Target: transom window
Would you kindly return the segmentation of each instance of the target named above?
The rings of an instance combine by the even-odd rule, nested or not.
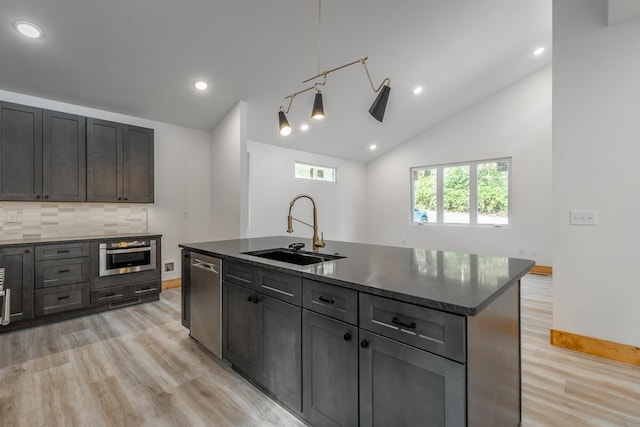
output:
[[[509,224],[510,178],[511,158],[495,159],[452,164],[417,167],[411,168],[411,205],[412,213],[411,222],[421,224],[459,224],[500,226]]]
[[[335,167],[328,167],[295,162],[295,177],[297,178],[315,180],[332,182],[336,182],[336,173],[337,171]]]

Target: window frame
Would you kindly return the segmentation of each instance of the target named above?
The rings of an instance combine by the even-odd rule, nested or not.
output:
[[[338,168],[334,166],[328,166],[313,164],[307,162],[299,161],[294,161],[294,179],[301,179],[309,181],[321,182],[332,183],[337,184],[338,175],[337,177]],[[314,178],[310,178],[302,176],[298,176],[297,173],[298,166],[304,166],[309,167],[313,169],[314,168],[329,169],[333,171],[333,180],[320,179]]]
[[[506,228],[511,227],[512,223],[512,157],[495,158],[469,161],[410,167],[409,171],[410,185],[410,224],[415,225],[476,227],[485,228]],[[490,163],[503,163],[507,163],[508,171],[507,181],[508,189],[507,194],[508,202],[507,223],[503,224],[496,224],[478,223],[478,165]],[[469,223],[460,223],[444,222],[444,169],[451,167],[458,167],[460,166],[469,166]],[[425,223],[414,221],[415,195],[415,188],[414,171],[422,171],[427,169],[435,169],[437,174],[436,191],[436,221],[430,221]]]

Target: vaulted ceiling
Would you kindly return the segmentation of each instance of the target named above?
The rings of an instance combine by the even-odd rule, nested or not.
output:
[[[248,138],[255,141],[366,162],[472,104],[551,62],[551,0],[348,0],[322,0],[320,17],[318,0],[47,0],[3,0],[0,4],[0,89],[210,131],[240,99],[248,103]],[[383,124],[370,117],[368,110],[375,97],[362,66],[357,64],[329,75],[323,91],[326,120],[303,133],[297,126],[309,120],[314,94],[312,90],[295,98],[288,117],[295,130],[288,138],[278,135],[277,114],[280,106],[288,107],[284,97],[305,87],[301,82],[320,71],[336,67],[368,55],[367,65],[376,86],[389,76],[392,90]],[[13,21],[21,19],[31,21],[44,29],[44,38],[30,41],[14,32]],[[211,86],[199,94],[191,86],[196,79],[205,79]],[[534,58],[531,51],[540,45],[547,48],[545,54]],[[425,89],[418,97],[411,91],[419,84]],[[379,147],[374,152],[368,149],[372,143]]]

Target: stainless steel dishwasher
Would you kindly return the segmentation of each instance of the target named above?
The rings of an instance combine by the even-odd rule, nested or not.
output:
[[[222,358],[222,336],[221,332],[222,314],[221,271],[222,260],[193,252],[192,251],[190,265],[190,336],[218,357]]]

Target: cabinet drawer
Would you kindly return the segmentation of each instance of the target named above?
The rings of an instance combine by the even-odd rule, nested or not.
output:
[[[145,282],[128,285],[125,294],[126,298],[130,298],[143,297],[152,294],[156,294],[160,293],[161,287],[160,282],[156,281],[151,281],[149,282]]]
[[[303,307],[310,310],[317,312],[348,323],[356,325],[358,318],[358,313],[357,308],[358,300],[357,291],[307,279],[303,279]]]
[[[59,259],[82,257],[89,257],[89,242],[85,243],[73,243],[49,245],[37,245],[35,248],[35,257],[36,261]]]
[[[277,299],[299,306],[301,305],[301,294],[302,278],[277,271],[265,269],[258,270],[259,277],[256,290],[264,294],[269,295]]]
[[[40,289],[36,290],[35,295],[35,312],[36,316],[41,316],[81,308],[89,305],[89,283],[80,283],[71,285],[59,286],[54,288]]]
[[[91,291],[91,304],[96,305],[113,302],[117,302],[124,301],[126,293],[126,286],[119,286],[121,287],[105,288],[107,289],[95,290]]]
[[[74,258],[58,260],[37,261],[35,269],[36,274],[35,288],[42,288],[89,281],[90,274],[89,258]]]
[[[359,300],[360,307],[359,314],[359,327],[396,340],[460,362],[465,362],[466,358],[465,341],[465,318],[460,316],[364,293],[360,293]]]
[[[254,290],[255,274],[256,269],[249,265],[225,260],[223,263],[223,280],[233,284],[239,285]],[[192,252],[190,257],[197,257],[198,253]]]

